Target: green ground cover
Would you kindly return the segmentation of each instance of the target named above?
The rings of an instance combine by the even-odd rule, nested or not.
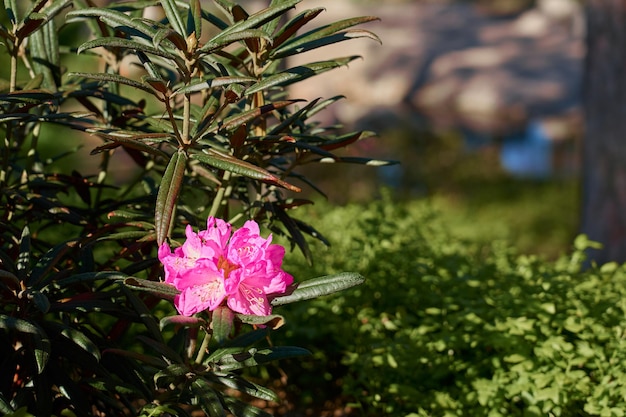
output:
[[[615,264],[583,269],[584,249],[590,244],[583,238],[571,239],[569,245],[555,244],[552,251],[565,250],[562,256],[552,260],[522,253],[511,241],[493,239],[513,235],[514,227],[505,228],[509,215],[496,216],[489,213],[506,212],[505,207],[488,209],[480,215],[470,216],[469,208],[445,207],[445,199],[411,201],[400,204],[385,196],[377,202],[332,208],[322,204],[301,213],[308,218],[317,217],[320,230],[333,245],[331,249],[315,246],[316,263],[311,267],[297,255],[287,257],[288,267],[298,279],[346,270],[357,271],[367,277],[365,285],[339,295],[281,309],[289,324],[275,335],[276,343],[297,343],[313,351],[311,359],[283,363],[293,392],[302,407],[316,407],[334,395],[352,407],[355,416],[554,416],[624,415],[626,387],[626,301],[626,269]],[[536,218],[526,211],[516,229],[529,235],[517,236],[519,242],[536,241],[545,220],[530,228]],[[538,195],[535,188],[520,194],[516,207],[528,198],[523,195]]]

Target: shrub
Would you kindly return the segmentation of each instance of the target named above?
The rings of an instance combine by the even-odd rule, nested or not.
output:
[[[321,98],[308,103],[288,96],[285,87],[348,63],[356,56],[341,57],[292,67],[286,58],[337,42],[362,37],[378,40],[375,34],[354,27],[375,18],[353,17],[314,30],[307,27],[324,9],[303,10],[287,15],[301,0],[274,0],[255,14],[228,0],[214,0],[211,9],[203,9],[200,0],[124,1],[96,8],[91,0],[5,0],[0,11],[0,48],[8,79],[0,79],[0,272],[0,412],[4,415],[151,415],[268,415],[250,404],[246,395],[267,401],[278,400],[277,394],[242,377],[239,370],[277,359],[307,354],[303,348],[265,344],[267,333],[283,324],[282,316],[259,314],[269,312],[266,295],[275,306],[346,288],[363,280],[358,274],[340,274],[283,288],[292,277],[273,282],[282,261],[282,251],[260,237],[257,223],[287,237],[310,259],[305,233],[316,234],[308,222],[291,219],[289,210],[309,202],[289,197],[285,190],[296,192],[308,180],[297,173],[301,164],[343,160],[333,152],[370,135],[366,132],[340,133],[311,119],[339,98]],[[228,255],[214,251],[218,234],[231,229],[221,223],[220,231],[200,231],[201,257],[184,247],[183,240],[205,225],[210,217],[223,218],[243,232],[233,232]],[[78,140],[86,143],[89,134],[98,142],[90,151],[96,163],[82,164],[69,133],[79,131]],[[175,315],[171,301],[180,306],[179,290],[198,297],[184,313],[204,309],[194,316]],[[169,245],[177,249],[164,281],[156,249]],[[191,281],[179,265],[214,273],[211,283]],[[122,153],[134,174],[112,179],[120,165],[112,162]],[[222,284],[222,292],[205,311],[206,294],[195,291]],[[264,267],[263,281],[245,269],[236,282],[226,281],[236,269]],[[157,6],[157,17],[143,14],[150,6]],[[244,305],[253,301],[264,306],[253,310]],[[349,161],[368,163],[367,158]]]
[[[572,253],[553,262],[519,254],[505,243],[478,244],[454,238],[454,230],[448,230],[426,201],[395,205],[388,199],[367,205],[317,210],[325,234],[333,245],[332,250],[321,251],[316,269],[309,271],[355,269],[367,276],[366,284],[355,291],[304,305],[291,306],[285,314],[288,319],[302,325],[290,328],[283,342],[296,340],[318,354],[305,368],[324,368],[332,375],[316,381],[329,393],[341,386],[344,401],[360,408],[364,416],[541,416],[622,415],[626,402],[626,357],[624,331],[626,324],[626,268],[613,264],[583,269],[584,249],[591,244],[583,236],[576,239]],[[291,260],[291,268],[304,275],[306,266]],[[320,397],[320,391],[310,395]]]

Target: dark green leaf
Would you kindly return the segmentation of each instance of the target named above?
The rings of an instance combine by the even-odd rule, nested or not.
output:
[[[355,59],[360,58],[357,56],[338,58],[334,60],[319,62],[293,67],[278,73],[269,76],[246,89],[244,94],[249,95],[265,90],[275,86],[286,86],[306,79],[338,67],[346,65]]]
[[[188,327],[199,327],[206,326],[206,321],[199,317],[193,316],[189,317],[180,315],[175,315],[173,316],[169,316],[163,317],[160,321],[159,325],[161,330],[170,325]]]
[[[232,397],[226,397],[225,400],[227,404],[229,411],[234,415],[238,417],[272,417],[272,415],[256,407]]]
[[[10,330],[18,332],[29,336],[29,338],[33,343],[33,352],[37,366],[38,374],[41,374],[45,368],[49,359],[51,346],[50,341],[43,329],[33,323],[20,319],[3,315],[0,315],[0,329]]]
[[[75,241],[67,241],[59,244],[46,252],[46,254],[38,260],[29,277],[28,281],[28,285],[40,289],[44,287],[54,275],[49,273],[52,269],[58,267],[58,264],[63,256],[72,248],[76,246],[77,242]]]
[[[293,191],[300,192],[299,188],[284,181],[264,169],[252,164],[229,155],[225,155],[209,149],[207,153],[195,153],[191,154],[191,158],[216,168],[235,173],[247,177],[269,183],[274,184]]]
[[[228,387],[249,395],[253,397],[268,401],[280,402],[280,398],[271,390],[249,381],[237,375],[230,374],[226,376],[216,376],[216,380]]]
[[[251,77],[232,77],[227,76],[223,77],[218,77],[194,81],[191,83],[175,90],[172,95],[181,94],[191,93],[235,83],[251,83],[256,81],[256,79]]]
[[[249,29],[257,28],[271,20],[283,14],[288,10],[292,8],[302,0],[287,0],[278,5],[270,7],[262,10],[250,16],[246,20],[242,20],[232,25],[228,28],[222,31],[208,42],[218,43],[221,38],[228,36],[235,32],[238,32]]]
[[[317,8],[310,10],[306,10],[300,13],[293,18],[279,31],[274,40],[273,46],[275,50],[276,49],[285,42],[289,39],[296,34],[299,29],[318,16],[321,12],[325,10],[324,8]]]
[[[151,41],[156,34],[158,30],[148,24],[141,19],[132,18],[124,13],[115,10],[104,8],[85,8],[87,9],[75,10],[67,13],[66,18],[69,22],[79,19],[95,17],[108,25],[131,35],[138,36]]]
[[[98,348],[84,333],[77,330],[64,324],[55,322],[48,322],[47,325],[48,326],[55,329],[58,334],[64,337],[72,342],[99,361],[101,357],[100,351]]]
[[[78,48],[77,53],[81,53],[87,50],[99,47],[112,48],[119,48],[135,50],[169,59],[173,61],[177,60],[179,58],[174,54],[162,48],[156,48],[150,45],[128,39],[116,37],[104,37],[102,38],[98,38],[84,43]]]
[[[201,39],[202,35],[202,10],[200,0],[191,0],[189,3],[187,36],[189,36],[194,31],[196,39]]]
[[[224,355],[219,361],[217,366],[219,370],[223,372],[255,366],[277,360],[306,355],[310,355],[309,351],[300,347],[280,346],[259,350],[253,348],[243,352],[239,353]]]
[[[129,277],[124,279],[123,283],[128,287],[137,290],[149,292],[159,297],[172,300],[179,292],[173,285],[162,282],[152,281],[133,277]]]
[[[164,10],[171,27],[179,34],[184,37],[186,36],[185,26],[181,17],[179,13],[174,0],[159,0]]]
[[[351,272],[345,272],[339,274],[320,277],[301,282],[294,285],[295,289],[289,294],[276,297],[271,301],[272,306],[277,306],[299,301],[311,299],[330,294],[362,284],[365,280],[360,274]]]
[[[210,53],[222,48],[235,42],[252,39],[265,39],[270,44],[272,40],[270,35],[262,30],[258,29],[248,29],[231,33],[225,36],[221,36],[215,40],[211,40],[204,45],[200,50],[205,53]]]
[[[178,196],[182,187],[187,159],[187,154],[183,151],[178,151],[172,155],[168,164],[160,185],[156,200],[155,223],[157,238],[157,244],[160,246],[168,236],[175,209]]]
[[[169,362],[180,363],[184,362],[178,353],[168,346],[162,341],[156,340],[146,337],[142,335],[139,335],[135,338],[150,347],[154,350],[165,359]]]
[[[193,381],[190,388],[198,400],[200,406],[205,413],[210,417],[225,417],[226,415],[220,397],[217,392],[213,390],[209,384],[203,379],[200,378]]]
[[[186,365],[178,364],[172,364],[163,369],[155,374],[153,378],[155,384],[159,387],[164,387],[172,383],[175,383],[186,377],[186,375],[191,373],[191,371]]]
[[[68,74],[69,77],[80,77],[92,79],[104,82],[111,82],[125,85],[142,90],[151,94],[159,98],[157,91],[149,85],[127,78],[117,74],[103,73],[91,73],[73,72]]]
[[[327,44],[322,39],[335,35],[339,32],[350,27],[380,19],[376,17],[370,16],[362,16],[343,20],[315,29],[286,42],[279,48],[273,51],[271,57],[283,57],[299,53],[304,50],[313,49],[311,46],[319,42],[323,44]],[[375,39],[380,42],[377,36],[370,32],[364,31],[368,34],[359,34],[359,36],[366,36]]]
[[[273,314],[267,316],[249,315],[237,314],[237,318],[244,323],[259,326],[266,326],[272,329],[277,329],[283,326],[285,322],[284,316]]]

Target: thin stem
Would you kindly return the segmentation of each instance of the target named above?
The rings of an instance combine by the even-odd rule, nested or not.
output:
[[[222,183],[220,187],[217,191],[215,199],[213,201],[209,216],[215,217],[220,208],[223,204],[224,199],[228,191],[230,194],[230,187],[228,183],[231,177],[231,171],[224,171],[222,178]]]
[[[190,136],[189,138],[190,133],[191,117],[191,94],[185,94],[183,104],[183,125],[182,140],[183,144],[187,145],[191,143]]]
[[[16,38],[12,48],[10,52],[11,52],[10,73],[10,83],[9,88],[10,92],[14,92],[16,90],[17,70],[17,64],[20,44],[19,40]]]
[[[201,363],[203,359],[206,352],[207,352],[209,343],[211,338],[211,334],[209,332],[205,331],[205,337],[204,337],[195,361],[197,363]]]

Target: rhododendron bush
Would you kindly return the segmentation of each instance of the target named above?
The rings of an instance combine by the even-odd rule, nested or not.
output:
[[[318,277],[294,276],[283,269],[283,259],[292,253],[272,241],[272,236],[283,236],[312,263],[309,238],[325,240],[308,221],[291,217],[292,210],[312,202],[297,196],[304,186],[314,186],[300,171],[301,165],[345,161],[379,166],[386,162],[336,155],[337,150],[373,135],[368,132],[348,132],[321,124],[312,118],[340,98],[322,97],[308,102],[289,95],[289,86],[354,61],[353,55],[292,66],[289,57],[354,38],[379,39],[361,26],[374,17],[349,18],[317,28],[314,24],[323,8],[307,9],[300,0],[270,0],[254,11],[229,0],[155,1],[5,0],[0,8],[0,48],[5,71],[0,75],[0,233],[0,415],[191,416],[260,416],[268,414],[250,400],[279,401],[278,394],[251,381],[242,370],[279,359],[309,354],[304,348],[272,345],[270,335],[285,323],[278,307],[350,288],[364,281],[357,271]]]

